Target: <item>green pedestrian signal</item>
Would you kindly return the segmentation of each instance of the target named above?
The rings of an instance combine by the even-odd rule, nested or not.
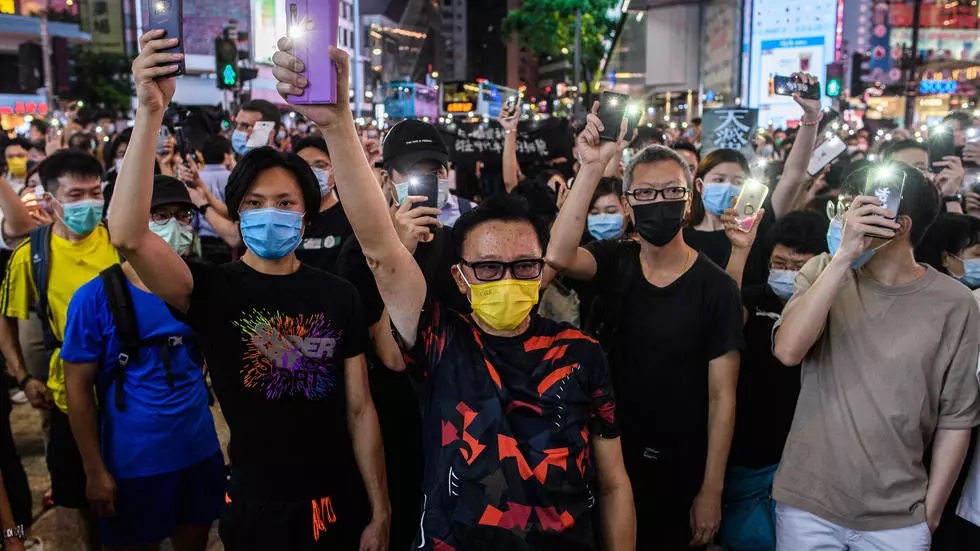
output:
[[[838,97],[841,92],[841,84],[839,80],[828,80],[826,88],[826,95],[829,97]]]
[[[237,84],[238,78],[237,72],[234,67],[230,64],[226,64],[222,72],[222,80],[224,85],[229,87],[233,87]]]
[[[841,96],[843,88],[844,65],[839,62],[833,62],[835,63],[828,64],[826,70],[825,96],[835,98]]]

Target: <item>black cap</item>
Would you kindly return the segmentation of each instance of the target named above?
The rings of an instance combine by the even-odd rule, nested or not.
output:
[[[409,167],[421,161],[430,160],[435,161],[444,166],[448,164],[449,158],[447,148],[435,126],[418,120],[406,119],[393,126],[388,132],[383,144],[382,161],[385,166]]]
[[[185,185],[179,180],[171,176],[163,175],[154,175],[153,190],[151,202],[151,208],[155,208],[162,205],[175,204],[184,204],[193,209],[195,206],[191,200],[189,193]]]

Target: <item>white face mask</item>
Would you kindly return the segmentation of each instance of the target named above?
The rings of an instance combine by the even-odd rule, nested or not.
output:
[[[119,158],[114,160],[114,164],[115,170],[117,174],[121,172],[122,164],[123,166],[123,160],[125,159]]]

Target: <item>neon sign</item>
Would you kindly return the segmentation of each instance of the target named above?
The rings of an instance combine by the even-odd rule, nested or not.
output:
[[[919,87],[919,94],[953,94],[957,92],[958,88],[958,82],[954,80],[921,80]]]

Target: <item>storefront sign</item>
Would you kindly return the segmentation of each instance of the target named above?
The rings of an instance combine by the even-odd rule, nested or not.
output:
[[[716,149],[723,149],[745,150],[751,147],[751,142],[754,132],[758,125],[758,110],[738,107],[725,107],[727,108],[704,110],[702,117],[702,147],[701,154],[705,155]]]
[[[919,93],[924,95],[933,94],[952,94],[956,93],[959,87],[959,83],[954,80],[921,80],[919,88]]]

